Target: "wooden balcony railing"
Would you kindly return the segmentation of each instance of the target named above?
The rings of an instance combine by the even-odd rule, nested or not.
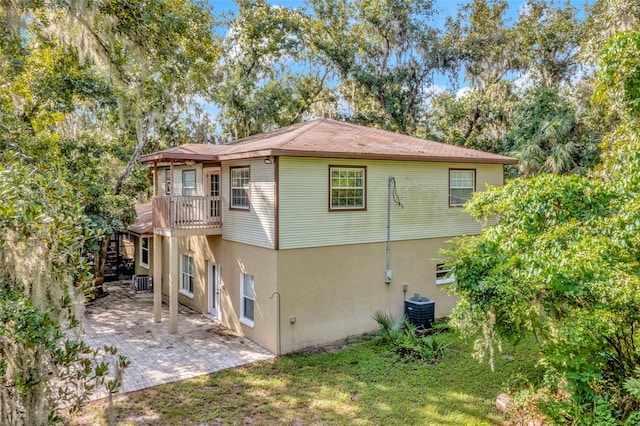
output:
[[[157,228],[172,229],[196,229],[217,227],[221,227],[221,204],[220,197],[208,196],[157,196],[152,199],[153,205],[153,226]]]

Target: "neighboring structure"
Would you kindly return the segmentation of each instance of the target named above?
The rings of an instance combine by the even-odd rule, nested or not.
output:
[[[149,246],[147,262],[154,277],[154,318],[159,323],[162,292],[170,297],[169,328],[176,333],[178,326],[178,302],[218,318],[225,325],[279,355],[376,329],[372,314],[378,310],[402,316],[404,299],[418,293],[435,301],[436,318],[448,315],[456,300],[444,289],[452,280],[438,263],[439,252],[453,236],[479,234],[482,226],[460,208],[475,190],[484,190],[485,184],[503,185],[503,165],[517,163],[511,158],[467,149],[321,118],[223,145],[185,145],[144,156],[140,159],[154,169],[153,247]],[[151,237],[150,232],[139,232],[139,238]]]
[[[134,275],[152,275],[153,267],[153,240],[154,230],[152,217],[152,203],[147,203],[143,204],[136,204],[135,208],[137,217],[136,223],[130,225],[127,229],[130,241],[133,245],[135,254],[135,260]]]

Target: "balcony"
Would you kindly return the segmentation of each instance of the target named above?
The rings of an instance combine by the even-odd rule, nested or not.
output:
[[[152,199],[153,205],[153,227],[165,230],[214,230],[217,232],[203,232],[206,233],[219,233],[219,229],[222,225],[221,218],[221,204],[220,197],[212,196],[157,196]]]

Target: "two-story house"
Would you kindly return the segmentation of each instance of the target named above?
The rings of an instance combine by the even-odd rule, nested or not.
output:
[[[216,317],[225,325],[275,353],[282,354],[376,329],[372,316],[376,310],[402,316],[404,299],[416,293],[434,300],[436,317],[446,316],[457,301],[445,291],[451,280],[436,259],[451,237],[480,233],[482,226],[460,208],[475,191],[484,189],[486,185],[503,185],[503,165],[517,163],[513,158],[467,149],[327,119],[319,119],[221,145],[186,145],[146,155],[140,159],[154,170],[153,227],[152,258],[155,321],[160,321],[162,293],[169,296],[170,313],[169,328],[175,333],[178,328],[178,302]]]

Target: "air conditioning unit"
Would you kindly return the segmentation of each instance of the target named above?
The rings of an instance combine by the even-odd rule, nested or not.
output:
[[[421,296],[417,293],[412,297],[405,300],[405,315],[410,322],[417,327],[427,329],[432,327],[435,319],[435,301]]]
[[[134,275],[132,279],[132,285],[135,291],[149,291],[153,290],[153,277],[148,275]]]

